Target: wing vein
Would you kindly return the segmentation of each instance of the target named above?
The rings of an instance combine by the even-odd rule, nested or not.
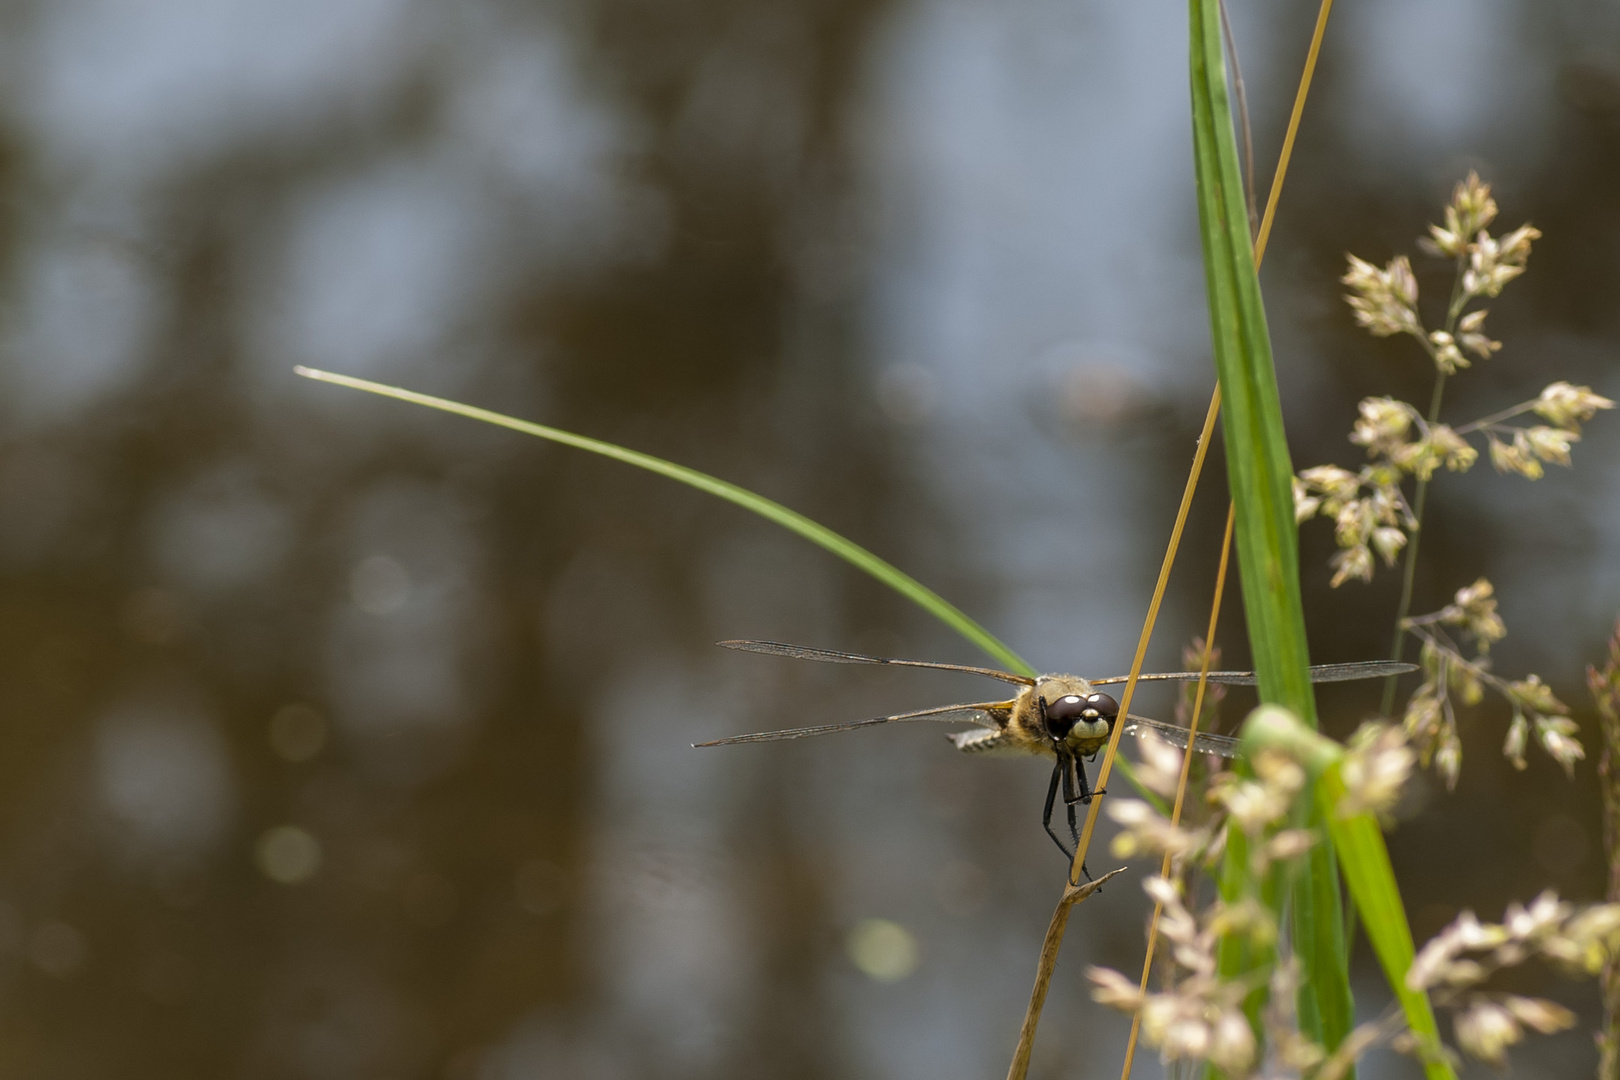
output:
[[[1365,661],[1334,664],[1317,665],[1310,668],[1311,682],[1322,683],[1381,678],[1410,673],[1419,669],[1414,664],[1391,661]],[[1251,671],[1220,671],[1208,673],[1207,681],[1231,685],[1256,685],[1258,681],[1256,673]],[[1199,672],[1146,673],[1139,676],[1139,681],[1198,681]],[[1126,682],[1128,675],[1087,680],[1094,685],[1100,685]]]
[[[753,733],[693,744],[694,748],[759,742],[782,741],[824,735],[895,722],[912,722],[922,720],[949,722],[973,721],[990,728],[998,727],[990,718],[979,719],[975,714],[986,714],[1010,708],[1012,701],[1001,702],[963,703],[835,724]],[[967,716],[953,716],[959,713],[971,714]]]
[[[1127,718],[1127,733],[1140,734],[1147,730],[1176,746],[1184,748],[1188,746],[1189,729],[1178,725],[1131,713]],[[1229,758],[1240,756],[1241,744],[1237,739],[1206,732],[1199,732],[1191,742],[1194,752],[1210,753]]]
[[[1023,686],[1031,685],[1036,681],[1028,677],[996,669],[939,662],[874,657],[861,654],[760,640],[740,639],[719,641],[715,644],[730,649],[828,663],[882,665],[953,671],[979,675]]]

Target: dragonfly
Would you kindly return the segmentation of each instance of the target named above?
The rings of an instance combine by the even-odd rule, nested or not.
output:
[[[1091,789],[1085,765],[1107,744],[1120,717],[1117,699],[1094,688],[1129,681],[1126,675],[1090,679],[1067,674],[1046,674],[1033,677],[991,668],[940,662],[889,658],[761,640],[718,641],[722,648],[827,663],[877,665],[964,672],[1020,687],[1010,699],[957,703],[840,723],[752,733],[692,744],[707,747],[803,739],[887,724],[923,721],[968,722],[977,726],[972,730],[950,733],[947,737],[959,751],[972,754],[1034,754],[1055,760],[1043,808],[1043,828],[1071,863],[1079,839],[1077,809],[1105,791]],[[1125,715],[1126,733],[1155,735],[1176,746],[1228,758],[1239,757],[1240,743],[1235,739],[1133,714]],[[1313,684],[1381,678],[1413,672],[1417,666],[1390,660],[1317,665],[1309,669]],[[1229,685],[1255,685],[1259,679],[1253,671],[1210,671],[1206,681]],[[1198,681],[1198,671],[1140,674],[1137,682]],[[1069,844],[1054,829],[1052,822],[1060,790],[1066,811]]]

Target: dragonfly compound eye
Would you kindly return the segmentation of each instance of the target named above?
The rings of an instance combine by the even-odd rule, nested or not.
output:
[[[1086,699],[1076,695],[1065,695],[1045,705],[1045,713],[1046,725],[1050,734],[1055,738],[1062,739],[1066,737],[1077,722],[1081,720],[1094,718],[1095,712]],[[1092,711],[1092,716],[1087,716],[1088,711]]]
[[[1112,719],[1117,717],[1119,709],[1117,701],[1109,695],[1104,693],[1093,693],[1085,699],[1087,706],[1095,710],[1097,714],[1106,719]]]

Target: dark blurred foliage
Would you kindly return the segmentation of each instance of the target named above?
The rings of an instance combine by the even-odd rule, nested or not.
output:
[[[1181,14],[1108,5],[645,2],[60,0],[7,6],[0,142],[0,716],[0,1074],[23,1077],[840,1077],[993,1074],[1009,1053],[1062,864],[1039,831],[1040,767],[958,759],[933,732],[901,729],[787,746],[694,752],[698,738],[912,707],[961,692],[959,682],[714,654],[715,638],[757,636],[969,660],[964,645],[822,553],[668,482],[501,431],[295,379],[298,362],[404,384],[631,445],[739,481],[827,522],[940,588],[1043,667],[1124,671],[1210,385],[1188,166]],[[1336,294],[1346,249],[1379,261],[1405,249],[1470,166],[1495,182],[1505,224],[1533,220],[1547,236],[1492,318],[1507,350],[1457,383],[1456,415],[1471,418],[1567,378],[1613,395],[1620,330],[1620,17],[1596,2],[1403,5],[1387,0],[1335,16],[1264,275],[1299,465],[1356,460],[1344,437],[1363,394],[1426,398],[1429,374],[1413,348],[1359,335]],[[1532,486],[1482,470],[1437,484],[1416,608],[1429,611],[1481,573],[1496,579],[1510,631],[1499,670],[1541,672],[1571,702],[1620,605],[1615,425],[1600,416],[1566,471]],[[1570,784],[1542,761],[1517,775],[1496,754],[1506,719],[1488,709],[1468,731],[1461,791],[1423,786],[1391,841],[1418,934],[1549,886],[1591,898],[1603,882],[1591,768]],[[1035,1061],[1042,1075],[1088,1075],[1118,1059],[1124,1029],[1085,1002],[1084,962],[1135,963],[1143,905],[1134,885],[1111,890],[1074,924]],[[1235,4],[1264,180],[1279,142],[1311,15]],[[1328,591],[1326,528],[1303,543],[1314,653],[1328,661],[1383,653],[1395,579]],[[1153,662],[1168,666],[1203,620],[1223,507],[1218,468],[1200,502]],[[1578,1034],[1522,1052],[1559,1076],[1588,1069],[1592,1050]],[[1328,697],[1327,722],[1343,735],[1373,702],[1356,688]],[[1242,662],[1241,617],[1229,613],[1221,641]]]

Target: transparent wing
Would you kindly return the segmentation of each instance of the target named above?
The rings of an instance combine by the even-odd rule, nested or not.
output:
[[[873,657],[860,654],[759,640],[744,640],[717,641],[719,646],[731,649],[829,663],[886,665],[956,671],[980,675],[1023,686],[1033,685],[1035,679],[995,669],[938,662]]]
[[[1132,714],[1127,719],[1126,733],[1135,734],[1147,729],[1173,745],[1183,748],[1187,748],[1189,730],[1181,726]],[[1240,756],[1240,742],[1233,738],[1199,731],[1193,740],[1193,749],[1197,752],[1208,753],[1229,758]]]
[[[754,733],[694,744],[695,748],[748,743],[791,740],[853,730],[887,723],[925,720],[951,722],[973,722],[989,728],[999,727],[991,712],[1004,712],[1012,707],[1013,701],[955,704],[916,711],[836,724]]]
[[[1335,664],[1317,665],[1309,668],[1312,683],[1324,683],[1390,677],[1418,671],[1417,665],[1391,661],[1367,661]],[[1233,685],[1256,685],[1258,680],[1255,672],[1213,671],[1206,676],[1209,682]],[[1142,674],[1137,681],[1198,681],[1199,672],[1185,672]],[[1087,680],[1094,685],[1128,682],[1128,675]]]

